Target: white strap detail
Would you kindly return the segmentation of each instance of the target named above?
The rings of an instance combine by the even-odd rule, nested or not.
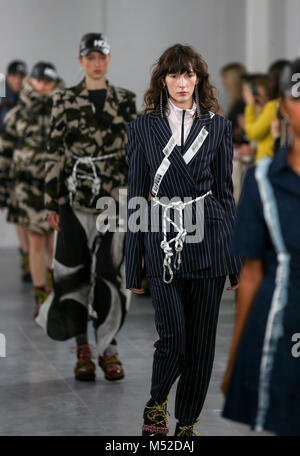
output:
[[[204,126],[203,126],[201,130],[192,144],[185,154],[184,153],[183,158],[186,164],[188,164],[196,154],[204,142],[208,134],[208,132]]]
[[[174,275],[171,265],[171,262],[173,254],[171,243],[175,242],[175,247],[176,254],[174,262],[174,266],[175,270],[179,270],[182,262],[181,259],[181,252],[183,249],[183,245],[187,236],[187,232],[183,225],[183,212],[186,206],[198,201],[213,193],[209,190],[207,193],[185,203],[180,200],[175,202],[171,202],[167,204],[162,203],[158,198],[153,197],[154,205],[158,204],[163,207],[163,234],[164,238],[160,245],[163,250],[165,255],[163,265],[163,281],[167,284],[171,283],[173,279]],[[168,241],[167,240],[167,221],[173,225],[178,231],[178,233],[175,237]],[[172,221],[168,215],[168,210],[173,209],[179,211],[179,226],[173,221]],[[170,277],[167,281],[167,271]]]
[[[170,165],[170,162],[168,158],[166,157],[165,157],[157,171],[155,175],[154,182],[152,189],[152,193],[155,197],[158,194],[159,188],[162,180]]]
[[[212,119],[215,115],[215,113],[214,113],[210,111],[209,110],[210,116]]]
[[[91,201],[92,203],[93,198],[99,194],[101,186],[101,180],[97,173],[95,162],[104,160],[115,157],[118,153],[114,153],[98,157],[92,157],[88,156],[82,157],[78,157],[74,155],[73,156],[76,160],[72,170],[72,174],[67,179],[69,193],[70,203],[71,207],[73,203],[73,196],[76,192],[79,179],[92,181],[92,194],[95,196],[92,196]],[[88,165],[92,168],[93,176],[89,176],[84,174],[79,174],[77,169],[80,164]]]
[[[156,172],[154,180],[154,183],[151,192],[155,197],[158,193],[161,182],[168,169],[170,165],[170,160],[169,162],[168,158],[174,149],[176,145],[176,141],[172,135],[171,137],[167,144],[163,150],[163,152],[165,156],[161,164]]]
[[[176,142],[174,137],[172,135],[171,137],[167,144],[163,150],[164,155],[167,157],[169,156],[175,147],[176,146]]]

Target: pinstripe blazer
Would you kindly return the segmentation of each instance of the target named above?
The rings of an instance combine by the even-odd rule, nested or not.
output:
[[[232,165],[233,155],[231,122],[220,116],[204,111],[200,119],[195,119],[185,143],[183,154],[176,146],[168,157],[170,165],[160,185],[157,198],[190,197],[195,198],[211,190],[212,194],[204,199],[205,210],[204,239],[197,243],[184,243],[182,254],[182,264],[179,273],[181,277],[193,277],[197,273],[203,277],[213,277],[229,275],[232,285],[237,283],[241,265],[240,258],[232,255],[230,249],[232,231],[235,218],[235,207],[232,182]],[[153,186],[155,175],[165,156],[163,152],[172,135],[167,118],[153,112],[141,116],[127,125],[128,144],[127,149],[129,168],[129,184],[128,199],[139,196],[147,198]],[[126,260],[126,288],[140,288],[142,276],[142,260],[144,255],[147,277],[162,276],[164,253],[160,246],[163,236],[162,232],[132,232],[127,229],[125,250]],[[187,164],[183,155],[194,143],[203,128],[208,132],[201,146],[196,149],[192,159]],[[128,208],[127,212],[128,220],[134,210]]]

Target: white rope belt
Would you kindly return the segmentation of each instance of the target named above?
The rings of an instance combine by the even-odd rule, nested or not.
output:
[[[163,226],[162,226],[164,238],[160,245],[164,252],[163,274],[163,278],[164,282],[168,284],[172,282],[174,275],[172,270],[171,263],[173,252],[171,245],[174,241],[175,245],[174,247],[176,254],[174,264],[174,269],[179,270],[182,262],[181,259],[181,254],[187,233],[187,232],[183,225],[183,212],[186,206],[203,199],[213,193],[209,190],[207,193],[185,203],[181,201],[171,202],[167,204],[162,203],[158,198],[153,197],[154,205],[158,204],[163,207],[163,221],[162,219]],[[167,221],[171,223],[178,231],[178,233],[175,237],[168,241],[167,240]],[[173,221],[172,221],[168,215],[168,211],[171,209],[177,210],[179,213],[179,226]],[[166,278],[166,274],[168,270],[170,278],[168,281]]]
[[[92,185],[91,189],[93,196],[90,202],[91,203],[94,197],[100,193],[101,184],[101,180],[97,173],[97,170],[95,164],[96,161],[100,161],[108,159],[115,157],[118,153],[113,153],[104,156],[98,157],[92,157],[88,156],[82,157],[78,157],[74,155],[73,156],[76,160],[72,170],[72,174],[67,178],[70,200],[70,204],[73,205],[73,196],[76,192],[78,184],[79,179],[92,181]],[[89,176],[84,174],[79,174],[78,167],[81,164],[88,165],[92,168],[93,176]]]

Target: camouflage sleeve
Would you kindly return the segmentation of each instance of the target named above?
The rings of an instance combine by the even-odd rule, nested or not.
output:
[[[122,172],[122,177],[123,185],[127,186],[128,180],[128,160],[126,152],[127,142],[128,142],[126,128],[127,124],[133,120],[137,117],[136,104],[136,95],[132,92],[126,91],[124,95],[123,101],[119,104],[119,114],[124,120],[124,127],[122,130],[122,145],[121,156],[119,160],[119,167]]]
[[[63,184],[63,175],[65,151],[64,150],[64,137],[67,123],[64,102],[64,91],[57,91],[53,97],[53,104],[50,123],[50,135],[47,149],[45,169],[46,173],[45,180],[45,207],[48,212],[58,212],[59,205],[62,201],[61,189]]]
[[[9,111],[6,116],[4,120],[3,130],[0,135],[0,207],[6,207],[8,204],[9,190],[12,183],[10,177],[10,170],[12,165],[13,153],[17,140],[17,134],[15,129],[17,113],[17,108],[16,108]]]
[[[136,95],[132,92],[127,92],[127,99],[125,103],[124,116],[126,123],[128,123],[135,119],[137,117],[136,102]]]

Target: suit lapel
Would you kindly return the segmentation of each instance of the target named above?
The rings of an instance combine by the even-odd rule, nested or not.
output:
[[[198,116],[194,121],[192,125],[191,129],[184,146],[185,152],[189,149],[196,139],[203,127],[206,129],[211,122],[212,119],[210,114],[207,110],[201,114],[201,118],[199,120]]]
[[[161,156],[164,157],[163,150],[172,136],[172,132],[170,128],[168,120],[166,116],[162,117],[155,114],[152,128],[154,133],[157,138],[161,148]],[[176,167],[177,171],[188,181],[191,186],[195,187],[195,182],[192,175],[192,171],[188,164],[185,161],[182,154],[177,146],[176,146],[168,158],[172,164]],[[191,147],[196,140],[201,130],[209,125],[211,121],[211,117],[209,112],[204,112],[201,118],[196,118],[193,123],[185,144],[185,153]]]
[[[155,116],[155,119],[153,123],[153,131],[160,145],[161,149],[161,158],[164,158],[163,150],[171,138],[172,134],[167,118],[165,116],[163,117]],[[171,165],[175,166],[177,170],[184,178],[190,185],[194,186],[195,182],[184,161],[182,155],[177,146],[176,145],[172,152],[168,157]]]

